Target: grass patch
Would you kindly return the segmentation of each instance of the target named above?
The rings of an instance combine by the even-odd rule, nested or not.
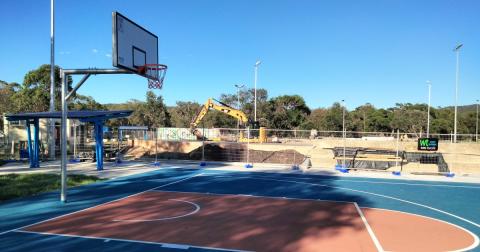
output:
[[[45,192],[57,190],[61,187],[60,175],[54,174],[7,174],[5,175],[0,175],[0,201],[3,201],[11,199],[39,194]],[[93,183],[99,181],[105,180],[106,179],[101,179],[95,176],[77,175],[68,175],[67,180],[68,187],[71,187]]]

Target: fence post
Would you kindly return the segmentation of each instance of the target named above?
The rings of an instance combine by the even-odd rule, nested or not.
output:
[[[396,146],[396,160],[395,162],[397,163],[395,165],[397,168],[398,164],[399,148],[399,129],[397,129],[397,133]]]
[[[203,167],[206,166],[205,157],[205,129],[203,121],[202,123],[202,156],[201,160],[200,165],[201,166]]]
[[[249,151],[250,135],[250,128],[251,127],[247,126],[247,161],[245,167],[246,168],[253,168],[253,162],[252,164],[248,161],[250,161],[249,155]]]
[[[154,166],[160,166],[160,163],[158,161],[158,128],[155,128],[154,132],[155,136],[155,159]]]

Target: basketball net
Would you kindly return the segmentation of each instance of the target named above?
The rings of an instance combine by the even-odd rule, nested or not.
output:
[[[167,66],[162,64],[147,64],[139,68],[139,73],[144,76],[148,79],[148,88],[151,89],[160,89],[163,87],[163,83],[167,69]]]

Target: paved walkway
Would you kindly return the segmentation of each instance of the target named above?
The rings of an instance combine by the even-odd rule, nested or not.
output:
[[[418,175],[403,173],[399,176],[393,176],[390,172],[378,171],[351,171],[348,173],[341,173],[331,168],[316,168],[293,170],[290,165],[274,164],[254,164],[254,168],[245,168],[245,163],[225,162],[207,162],[207,166],[202,168],[210,170],[220,170],[229,171],[288,173],[297,173],[328,176],[378,178],[382,179],[431,181],[448,182],[475,183],[480,183],[480,174],[476,175],[448,177],[439,175]],[[169,161],[160,161],[161,166],[155,166],[152,162],[138,161],[126,161],[120,164],[116,164],[112,162],[106,162],[104,165],[104,170],[100,171],[96,170],[96,164],[91,162],[69,163],[67,169],[70,174],[80,174],[96,176],[101,178],[110,179],[153,171],[162,168],[200,168],[198,161],[167,160]],[[0,167],[0,175],[11,173],[60,173],[60,161],[41,162],[40,168],[29,168],[28,162],[22,163],[17,162],[6,164]]]

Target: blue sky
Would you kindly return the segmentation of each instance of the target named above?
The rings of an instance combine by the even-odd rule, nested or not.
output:
[[[471,104],[480,97],[480,2],[455,0],[447,1],[401,1],[391,0],[377,1],[263,0],[233,0],[109,1],[105,0],[61,1],[56,0],[56,64],[66,68],[112,68],[111,51],[111,12],[118,11],[158,35],[160,60],[170,67],[163,90],[154,92],[163,95],[167,104],[172,106],[177,100],[203,102],[209,97],[217,97],[222,93],[232,93],[236,91],[234,84],[241,83],[253,88],[255,61],[260,58],[263,62],[259,69],[258,87],[268,89],[270,95],[301,94],[311,108],[330,106],[333,102],[345,99],[350,109],[368,102],[378,107],[387,107],[399,102],[426,102],[427,92],[426,80],[432,80],[432,106],[445,106],[454,104],[455,62],[454,46],[460,42],[466,44],[461,52],[459,104]],[[26,72],[50,61],[50,0],[1,0],[0,5],[0,80],[21,83]],[[115,103],[135,99],[143,100],[147,89],[146,79],[132,75],[94,76],[80,89],[80,93],[93,96],[100,103]]]

